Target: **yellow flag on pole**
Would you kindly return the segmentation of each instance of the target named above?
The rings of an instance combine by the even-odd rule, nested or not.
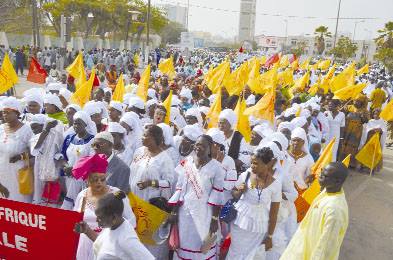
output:
[[[211,71],[211,75],[207,78],[206,83],[209,89],[215,94],[216,94],[222,85],[224,81],[230,74],[230,64],[228,60],[225,60],[215,68]]]
[[[310,77],[310,73],[308,70],[302,77],[296,80],[295,81],[294,85],[291,87],[292,93],[301,92],[302,92],[309,83]]]
[[[284,71],[280,72],[277,74],[277,78],[278,84],[279,84],[283,87],[291,85],[294,83],[293,76],[293,70],[291,69],[287,69]]]
[[[332,61],[328,59],[323,61],[322,61],[318,63],[318,69],[325,70],[329,69],[331,62]]]
[[[278,81],[277,77],[278,63],[275,63],[272,68],[268,71],[260,75],[257,80],[257,84],[258,84],[255,89],[250,89],[252,90],[257,94],[265,94],[268,90],[272,88],[275,89]]]
[[[290,67],[294,70],[297,70],[299,68],[299,64],[298,59],[296,59],[291,63]]]
[[[71,65],[69,65],[66,69],[66,70],[75,80],[76,81],[75,84],[76,89],[78,89],[82,84],[86,82],[86,77],[84,65],[83,56],[81,52],[80,52]]]
[[[276,94],[275,87],[271,87],[268,91],[255,105],[248,108],[244,111],[244,114],[248,116],[252,115],[257,118],[261,119],[265,119],[269,121],[273,124],[274,122],[274,110],[275,98]]]
[[[171,106],[172,100],[173,90],[170,90],[170,92],[168,96],[163,103],[163,105],[166,109],[166,115],[165,120],[164,122],[169,125],[170,119]]]
[[[82,107],[90,100],[91,94],[92,89],[95,76],[95,70],[93,69],[90,76],[89,80],[83,83],[76,91],[71,97],[71,100],[72,102],[77,104],[81,107]]]
[[[332,79],[330,82],[330,88],[333,93],[340,89],[341,89],[348,86],[354,85],[355,79],[355,72],[356,74],[355,67],[355,63],[353,63],[350,65],[341,72],[341,73],[334,77]]]
[[[379,133],[375,133],[370,139],[363,147],[358,153],[355,158],[362,164],[371,169],[374,169],[378,164],[382,158],[382,151],[380,141],[380,137]]]
[[[145,69],[141,76],[140,80],[138,84],[136,95],[141,98],[144,102],[146,102],[149,85],[151,69],[151,65],[149,64]]]
[[[382,110],[380,114],[380,118],[381,118],[388,122],[393,120],[393,98]]]
[[[235,108],[234,112],[236,113],[238,120],[237,119],[237,124],[235,130],[239,131],[243,136],[246,142],[249,143],[251,139],[251,130],[248,116],[244,114],[244,112],[246,108],[246,103],[244,99],[239,98],[237,105]]]
[[[305,70],[307,70],[309,66],[311,59],[311,57],[309,57],[300,64],[300,69]]]
[[[321,89],[321,77],[319,76],[316,82],[311,86],[310,87],[308,90],[308,92],[311,96],[315,96],[319,89],[320,87]]]
[[[243,89],[248,80],[248,75],[249,71],[247,62],[245,62],[235,70],[225,79],[224,80],[223,84],[227,90],[230,96],[237,95],[239,95]]]
[[[210,107],[208,113],[207,111],[206,117],[208,120],[208,126],[209,130],[211,128],[217,127],[218,125],[219,114],[221,113],[221,88],[219,88],[219,90],[216,95],[215,99],[213,103]]]
[[[174,56],[171,56],[167,59],[166,59],[159,63],[158,68],[162,73],[168,75],[169,78],[172,79],[175,77],[176,73],[174,68],[173,57]]]
[[[134,61],[136,67],[139,67],[140,59],[140,57],[138,53],[136,52],[133,57],[133,61]]]
[[[348,154],[344,159],[342,162],[348,169],[350,162],[351,158],[351,154]]]
[[[342,100],[355,99],[362,91],[366,86],[366,83],[358,83],[360,84],[345,87],[340,89],[335,92],[334,93],[334,97],[332,98]]]
[[[6,53],[4,57],[2,65],[0,69],[0,94],[4,93],[17,83],[18,83],[18,78],[11,61],[8,55],[8,53]]]
[[[155,234],[160,227],[166,220],[168,218],[169,214],[153,205],[145,201],[134,194],[130,192],[128,196],[131,207],[136,219],[136,232],[141,242],[145,244],[152,245],[156,245],[154,238]]]
[[[369,65],[368,63],[366,64],[361,68],[358,70],[357,70],[356,74],[359,75],[365,74],[369,73]]]
[[[123,102],[123,97],[125,93],[125,87],[124,82],[123,75],[122,73],[119,77],[119,78],[116,85],[115,90],[113,94],[112,100],[116,101]]]
[[[257,92],[254,90],[258,89],[259,84],[258,79],[260,75],[259,69],[260,71],[260,65],[259,61],[255,58],[249,61],[249,67],[251,68],[249,73],[248,78],[247,84],[250,88],[252,91]]]

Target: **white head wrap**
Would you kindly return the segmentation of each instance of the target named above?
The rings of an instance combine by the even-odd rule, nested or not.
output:
[[[157,125],[162,129],[164,138],[164,141],[165,145],[170,146],[174,146],[173,133],[173,132],[169,125],[168,125],[164,123],[161,123]]]
[[[125,95],[124,93],[123,100],[123,104],[126,104],[124,105],[129,106],[129,99],[133,96],[135,96],[131,93],[126,93]]]
[[[27,105],[30,102],[35,102],[39,104],[42,109],[43,107],[44,100],[43,98],[45,94],[45,91],[41,88],[32,88],[27,90],[23,92],[24,97],[24,101],[25,101]]]
[[[76,112],[81,110],[81,107],[78,105],[74,104],[70,104],[66,107],[65,111],[67,111],[67,109],[71,108],[75,110]]]
[[[44,100],[44,104],[51,104],[55,106],[61,110],[62,110],[62,104],[59,97],[57,95],[48,93],[48,94],[45,95]]]
[[[297,127],[303,127],[306,123],[307,125],[307,119],[303,117],[297,117],[291,120],[293,121],[289,122],[296,128]]]
[[[138,97],[134,96],[129,99],[129,107],[135,107],[139,109],[144,109],[145,107],[144,108],[144,103],[142,99]]]
[[[284,121],[286,122],[281,122],[278,126],[277,131],[281,132],[282,129],[289,129],[291,132],[294,128],[294,125],[290,122],[288,122]]]
[[[42,114],[35,114],[31,116],[30,124],[35,124],[33,123],[43,125],[46,123],[47,117],[46,115]]]
[[[255,104],[255,96],[251,94],[246,100],[246,104],[247,106],[251,106]]]
[[[234,128],[237,122],[237,117],[234,111],[230,109],[225,109],[222,111],[221,112],[219,116],[219,119],[223,119],[227,120],[229,124],[230,124],[232,129]]]
[[[127,112],[121,117],[120,122],[126,123],[132,130],[132,132],[128,134],[138,135],[139,133],[142,134],[143,132],[142,125],[141,127],[141,122],[138,115],[134,112]]]
[[[111,107],[115,109],[123,114],[124,110],[123,104],[121,102],[115,101],[111,101],[109,105]]]
[[[149,109],[152,105],[157,104],[158,104],[158,101],[155,99],[151,99],[147,101],[146,104],[146,109]]]
[[[263,138],[265,138],[269,136],[275,132],[269,127],[267,127],[262,125],[258,125],[256,126],[251,130],[253,131],[257,133],[257,134]]]
[[[223,145],[225,145],[225,141],[226,139],[224,133],[217,128],[212,128],[208,130],[206,134],[212,137],[213,141],[214,142]]]
[[[126,129],[117,122],[109,122],[108,126],[108,130],[107,131],[111,133],[113,132],[115,133],[126,134]]]
[[[304,152],[308,153],[308,142],[307,135],[304,129],[300,127],[297,127],[292,131],[291,135],[291,139],[298,138],[302,139],[304,141],[304,145],[302,149]]]
[[[72,94],[73,93],[69,91],[69,90],[65,88],[61,88],[59,92],[59,95],[63,96],[65,98],[68,103],[70,103],[71,98]]]
[[[61,91],[59,90],[63,87],[62,83],[56,82],[52,82],[48,84],[46,88],[46,90],[47,92],[52,91]]]
[[[276,141],[279,142],[282,148],[282,151],[286,151],[288,149],[289,143],[288,139],[285,136],[285,135],[279,132],[276,132],[269,136],[268,140],[272,141]]]
[[[99,139],[103,139],[113,144],[114,143],[114,139],[111,133],[107,131],[103,131],[105,132],[101,132],[97,134],[96,135],[94,138],[95,140]]]
[[[202,127],[203,121],[200,111],[196,108],[192,107],[193,108],[189,108],[185,113],[186,118],[188,116],[192,116],[196,117],[197,120],[200,127]]]
[[[192,92],[191,90],[187,88],[183,88],[180,93],[180,97],[188,98],[187,99],[189,102],[192,98]]]
[[[91,102],[89,103],[88,103],[84,106],[83,111],[84,111],[91,116],[95,114],[101,114],[101,110],[99,106],[100,105],[94,104],[97,102]]]
[[[200,112],[206,115],[208,113],[209,109],[209,107],[203,106],[202,106],[198,108]]]
[[[311,103],[310,105],[312,109],[313,110],[320,111],[320,105],[319,105],[316,103]]]
[[[302,109],[301,114],[300,112],[300,117],[304,117],[306,119],[310,117],[311,117],[311,112],[307,109]]]
[[[265,147],[267,147],[271,149],[273,153],[275,159],[279,160],[283,160],[285,157],[284,158],[284,153],[282,153],[276,143],[272,142],[266,142],[268,143],[264,143],[258,146],[256,150],[259,150]]]
[[[87,126],[86,125],[86,130],[89,134],[94,135],[98,134],[97,133],[97,129],[95,124],[91,119],[89,115],[84,111],[78,111],[74,114],[73,118],[75,122],[76,119],[81,119]]]
[[[157,100],[156,91],[154,89],[150,88],[149,87],[147,94],[147,96],[154,100]]]
[[[203,135],[203,131],[202,130],[197,123],[192,125],[186,125],[183,129],[183,135],[192,141],[194,141],[195,142],[199,136]]]
[[[213,95],[210,95],[208,99],[209,99],[211,105],[213,102],[214,102],[216,98],[216,94],[211,94]]]
[[[181,103],[181,102],[177,95],[173,95],[172,98],[171,103],[171,107],[176,107],[180,105]]]

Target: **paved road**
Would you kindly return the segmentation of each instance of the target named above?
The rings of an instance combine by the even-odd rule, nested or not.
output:
[[[349,206],[349,217],[350,215],[349,227],[341,249],[340,260],[393,260],[393,149],[388,148],[384,150],[384,169],[379,173],[371,177],[365,173],[351,172],[345,184],[345,190]],[[19,97],[28,88],[40,85],[29,82],[24,78],[20,76],[20,84],[15,88]]]

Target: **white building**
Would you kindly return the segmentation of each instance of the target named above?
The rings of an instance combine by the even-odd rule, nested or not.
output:
[[[183,28],[187,28],[187,23],[188,9],[189,8],[178,5],[166,4],[161,6],[164,11],[165,15],[168,20],[182,24],[185,27]]]
[[[254,40],[255,32],[255,24],[256,14],[255,16],[256,8],[256,0],[241,0],[240,5],[239,27],[238,39],[240,42],[247,41],[252,41]]]

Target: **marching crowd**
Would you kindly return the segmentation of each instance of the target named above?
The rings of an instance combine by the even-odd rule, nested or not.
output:
[[[332,93],[321,88],[311,95],[308,89],[327,74],[327,70],[310,69],[310,77],[304,88],[288,98],[285,88],[278,83],[275,92],[273,121],[253,115],[248,116],[251,133],[249,140],[239,130],[240,117],[236,106],[243,102],[247,108],[253,107],[268,94],[255,93],[247,84],[236,95],[231,95],[223,85],[218,91],[208,88],[206,76],[212,68],[228,59],[232,71],[253,58],[245,54],[239,59],[237,53],[216,53],[200,50],[194,52],[187,58],[176,52],[169,52],[168,57],[173,60],[176,76],[167,75],[157,68],[162,54],[158,50],[151,53],[151,72],[145,100],[136,94],[141,80],[138,57],[128,52],[93,50],[85,53],[84,58],[87,76],[95,68],[96,74],[90,100],[82,107],[72,101],[76,79],[53,66],[43,87],[27,89],[21,98],[0,96],[0,194],[11,200],[84,212],[83,222],[76,224],[75,231],[81,234],[76,258],[80,260],[101,259],[338,259],[339,250],[348,225],[348,209],[342,187],[349,170],[340,162],[349,155],[353,155],[348,166],[359,171],[368,170],[353,157],[377,131],[383,150],[392,124],[380,118],[381,109],[391,98],[393,77],[377,64],[371,65],[369,72],[356,76],[356,81],[368,84],[359,95],[345,102],[334,98]],[[138,223],[127,196],[130,192],[147,202],[170,214],[168,218],[153,234],[155,245],[141,243],[136,232]],[[314,183],[316,178],[323,189],[313,203],[304,219],[300,221],[295,200]],[[333,161],[316,177],[311,169],[324,149],[332,141]],[[30,193],[22,189],[20,176],[29,168],[33,169],[34,186]],[[112,99],[121,72],[126,85],[122,103]],[[295,67],[293,77],[298,80],[306,71]],[[211,110],[218,104],[220,113],[215,117]],[[339,74],[348,64],[337,66],[335,74]],[[40,60],[42,66],[51,66],[53,61]],[[259,73],[267,72],[268,68],[261,66]],[[382,169],[382,160],[375,171]],[[164,102],[170,98],[170,105]]]

